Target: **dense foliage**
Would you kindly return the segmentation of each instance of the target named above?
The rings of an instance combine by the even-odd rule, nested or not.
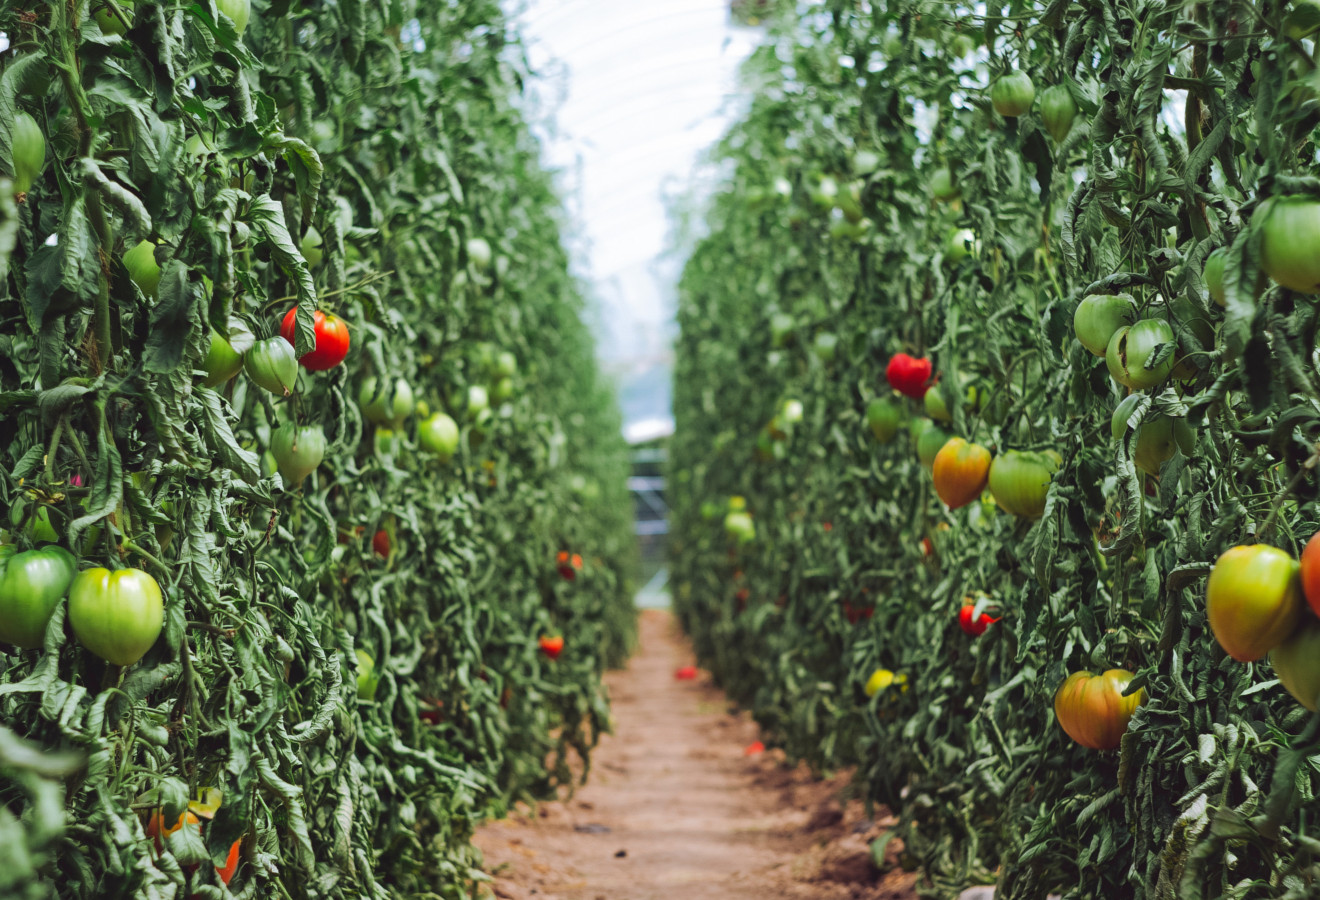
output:
[[[1278,681],[1262,649],[1314,621],[1301,607],[1294,560],[1317,525],[1320,380],[1315,369],[1320,240],[1314,4],[1111,2],[934,3],[923,0],[828,0],[787,9],[746,68],[751,106],[716,151],[728,178],[683,273],[672,459],[674,591],[683,622],[718,679],[791,755],[823,768],[856,763],[865,794],[899,812],[907,865],[921,868],[932,897],[991,880],[1003,897],[1313,897],[1320,888],[1320,723]],[[1239,634],[1241,663],[1224,652],[1207,622],[1206,575],[1228,547],[1261,543],[1287,551],[1283,563],[1251,550],[1266,569],[1223,575],[1224,632],[1247,603],[1277,597],[1258,634]],[[1300,638],[1275,660],[1303,702],[1319,683],[1314,638]],[[1082,746],[1056,722],[1055,695],[1071,673],[1116,671],[1058,694],[1059,715]]]
[[[572,782],[608,718],[599,674],[626,654],[633,628],[626,587],[633,566],[624,449],[611,393],[598,375],[561,241],[558,203],[517,106],[526,64],[495,0],[357,2],[353,0],[34,0],[0,7],[0,247],[0,495],[10,568],[27,578],[21,590],[0,587],[0,617],[40,617],[34,649],[0,646],[0,894],[6,897],[462,897],[473,876],[470,832],[479,819]],[[63,556],[21,556],[42,543],[72,552],[80,572],[65,605]]]

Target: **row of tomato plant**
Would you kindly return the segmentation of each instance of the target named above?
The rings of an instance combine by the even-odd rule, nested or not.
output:
[[[1320,836],[1314,823],[1320,780],[1320,585],[1315,585],[1320,406],[1316,353],[1320,202],[1314,57],[1320,13],[1314,2],[1014,2],[984,5],[903,0],[782,2],[766,41],[745,66],[750,106],[715,151],[725,178],[681,278],[672,467],[674,601],[703,661],[789,755],[821,768],[854,765],[862,794],[899,814],[903,865],[923,871],[922,890],[944,898],[971,884],[996,883],[999,897],[1307,898],[1320,886]]]
[[[7,897],[464,897],[481,877],[469,837],[480,820],[576,781],[608,716],[599,676],[626,655],[634,632],[627,591],[633,563],[625,452],[611,390],[598,374],[561,238],[559,204],[518,100],[528,72],[517,35],[494,0],[457,3],[290,0],[38,0],[0,6],[0,728],[0,895]]]

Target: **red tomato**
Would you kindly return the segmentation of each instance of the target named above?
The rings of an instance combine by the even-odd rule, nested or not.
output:
[[[229,884],[237,868],[239,861],[239,852],[241,844],[241,838],[233,843],[230,848],[224,866],[215,868],[220,879],[225,885]]]
[[[373,537],[372,542],[372,548],[375,553],[383,559],[389,557],[391,548],[390,539],[387,531],[382,529],[377,531]]]
[[[186,824],[190,826],[195,825],[200,833],[202,826],[198,816],[190,810],[185,811],[173,825],[162,828],[163,822],[162,810],[157,809],[152,814],[145,829],[145,834],[153,840],[157,853],[163,852],[165,838],[179,830]],[[215,867],[218,876],[223,883],[228,885],[236,871],[239,861],[241,838],[231,844],[224,866]],[[190,871],[194,867],[188,867]]]
[[[1111,669],[1096,677],[1086,671],[1074,673],[1067,678],[1056,694],[1054,702],[1055,713],[1060,725],[1075,742],[1091,749],[1105,750],[1117,748],[1136,709],[1145,702],[1146,697],[1144,689],[1124,698],[1123,694],[1134,675],[1126,670]]]
[[[929,359],[912,357],[904,353],[898,353],[891,358],[886,370],[886,377],[891,387],[908,397],[915,399],[922,399],[931,381],[932,364]]]
[[[744,756],[755,756],[764,752],[765,747],[762,741],[759,740],[755,741],[744,749]]]
[[[571,555],[571,563],[573,568],[580,571],[583,566],[583,561],[581,555],[576,553]]]
[[[935,457],[932,470],[936,491],[942,501],[952,509],[962,507],[976,500],[987,486],[992,454],[985,448],[960,438],[951,438]]]
[[[1308,542],[1301,555],[1300,562],[1300,572],[1303,590],[1307,601],[1313,611],[1320,617],[1320,532],[1316,532]]]
[[[987,613],[983,612],[979,617],[973,618],[975,604],[965,601],[959,613],[959,625],[964,632],[972,636],[980,636],[985,633],[989,626],[1001,620],[997,617],[992,617]]]
[[[332,314],[328,315],[318,310],[314,312],[315,348],[300,358],[299,363],[305,368],[311,371],[320,371],[332,368],[340,364],[346,356],[350,345],[350,339],[347,325],[343,320]],[[280,332],[282,337],[290,344],[294,344],[296,307],[288,312],[282,322]]]
[[[548,637],[550,636],[542,636],[539,640],[539,646],[541,651],[551,660],[556,660],[560,655],[564,646],[564,638],[560,636]]]

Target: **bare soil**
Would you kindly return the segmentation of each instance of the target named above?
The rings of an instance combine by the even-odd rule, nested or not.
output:
[[[872,861],[870,845],[894,820],[881,808],[868,820],[859,801],[841,801],[849,773],[821,781],[802,768],[789,768],[777,751],[748,755],[746,749],[758,739],[756,726],[745,717],[731,714],[723,694],[703,674],[694,681],[675,680],[675,670],[694,661],[668,612],[651,610],[642,613],[640,648],[627,670],[607,675],[616,733],[605,737],[594,757],[590,782],[569,799],[518,812],[482,828],[476,838],[493,881],[481,893],[509,900],[672,900],[909,900],[916,877],[896,867],[901,841],[889,841],[883,873]]]

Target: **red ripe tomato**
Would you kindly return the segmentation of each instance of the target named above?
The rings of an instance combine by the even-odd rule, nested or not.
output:
[[[1316,615],[1320,617],[1320,532],[1316,532],[1308,542],[1302,553],[1300,561],[1300,570],[1302,585],[1306,600]]]
[[[314,312],[315,348],[298,360],[303,367],[311,371],[327,370],[340,364],[346,356],[349,348],[350,340],[347,324],[340,318],[332,314],[328,315],[319,310]],[[288,312],[282,322],[280,332],[282,337],[292,346],[295,342],[295,329],[296,307]]]
[[[539,640],[539,646],[541,651],[551,660],[556,660],[560,655],[564,646],[564,638],[561,636],[542,636]]]
[[[224,867],[216,867],[217,874],[224,885],[228,885],[236,871],[239,861],[239,852],[241,845],[241,838],[233,843],[228,852]]]
[[[974,619],[975,604],[966,598],[959,614],[959,626],[966,634],[979,637],[984,634],[990,625],[999,622],[1000,618],[991,616],[984,612]]]
[[[1074,673],[1067,678],[1056,694],[1054,702],[1055,713],[1061,727],[1076,742],[1091,749],[1106,750],[1118,747],[1131,719],[1137,708],[1145,702],[1146,696],[1144,689],[1124,698],[1123,694],[1134,675],[1126,670],[1111,669],[1098,676],[1086,671]]]
[[[1234,659],[1243,662],[1258,660],[1293,636],[1305,608],[1297,563],[1284,551],[1265,545],[1232,547],[1219,557],[1208,579],[1206,597],[1208,621],[1215,637],[1226,652]]]
[[[952,509],[960,508],[977,499],[987,486],[992,454],[985,448],[960,438],[951,438],[937,454],[933,464],[933,475],[936,491],[942,501]]]
[[[373,537],[372,542],[372,548],[376,555],[383,559],[389,557],[391,548],[389,534],[383,529],[377,531]]]
[[[908,397],[921,400],[930,384],[932,373],[932,364],[929,359],[912,357],[904,353],[898,353],[891,358],[886,370],[886,377],[891,387]]]

